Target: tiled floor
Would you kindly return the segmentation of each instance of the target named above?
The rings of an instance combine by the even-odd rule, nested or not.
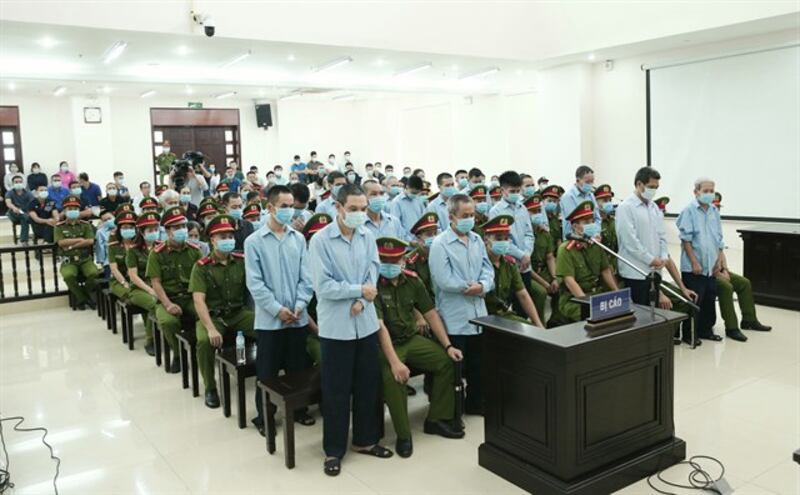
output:
[[[500,494],[523,493],[519,489],[477,465],[477,447],[483,439],[481,420],[467,417],[467,438],[459,441],[423,435],[424,399],[421,393],[411,401],[416,450],[413,458],[381,460],[348,454],[341,475],[336,480],[325,477],[321,469],[321,427],[297,428],[297,467],[289,472],[283,465],[281,437],[275,457],[265,454],[263,440],[252,427],[239,431],[233,418],[227,419],[181,389],[179,375],[165,375],[143,351],[141,337],[134,352],[128,351],[119,338],[111,335],[92,312],[71,312],[62,301],[47,300],[21,305],[0,305],[0,408],[4,416],[24,415],[28,425],[45,425],[62,461],[59,489],[61,494],[158,494],[403,493]],[[727,468],[726,477],[738,494],[800,494],[800,467],[791,461],[791,453],[800,447],[800,313],[759,307],[760,319],[776,328],[769,334],[749,332],[750,342],[706,343],[694,352],[683,346],[676,351],[676,427],[678,436],[687,442],[689,454],[708,454],[721,459]],[[5,432],[16,495],[52,493],[53,464],[35,434],[11,432],[7,422]],[[643,481],[621,491],[626,494],[653,493]],[[685,476],[686,469],[679,466],[664,475],[673,481]],[[394,437],[387,421],[387,445],[393,445]]]

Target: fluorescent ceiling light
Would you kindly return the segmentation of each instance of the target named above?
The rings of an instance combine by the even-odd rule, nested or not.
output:
[[[111,88],[108,86],[104,86],[99,88],[98,87],[98,91],[102,92],[106,94],[110,93],[111,92]]]
[[[179,55],[183,56],[187,55],[192,51],[185,45],[181,45],[177,47],[176,52]]]
[[[464,80],[473,78],[480,77],[499,72],[501,68],[497,67],[492,67],[483,69],[473,72],[465,74],[459,77],[460,80]]]
[[[102,58],[104,64],[108,64],[120,56],[128,45],[125,41],[117,41],[107,49]]]
[[[59,96],[65,93],[67,88],[64,86],[59,86],[54,89],[53,94],[55,96]]]
[[[41,47],[48,49],[58,45],[60,43],[59,42],[48,36],[38,39],[37,42]]]
[[[302,93],[293,93],[291,94],[289,94],[281,97],[278,99],[282,101],[299,98],[302,96]]]
[[[427,69],[433,66],[432,62],[425,62],[420,64],[408,67],[399,71],[394,74],[395,77],[408,75],[422,70]]]
[[[293,54],[289,54],[287,57],[287,60],[291,62],[296,60],[295,56]]]
[[[155,94],[157,92],[154,90],[149,90],[140,94],[141,99],[142,98],[146,98]]]
[[[587,58],[590,61],[594,61],[596,57],[595,54],[592,53],[588,55]]]
[[[218,94],[213,97],[217,99],[222,99],[230,97],[235,95],[237,93],[233,91],[229,92],[227,92]]]
[[[228,61],[221,65],[220,68],[226,68],[238,63],[244,60],[249,57],[252,53],[249,49],[248,51],[243,53]]]
[[[337,101],[342,101],[351,100],[355,98],[355,94],[344,94],[346,95],[341,95],[333,97],[332,100]]]
[[[332,69],[339,66],[352,62],[353,58],[349,56],[345,56],[337,59],[332,60],[323,64],[319,66],[312,67],[312,72],[320,72]]]

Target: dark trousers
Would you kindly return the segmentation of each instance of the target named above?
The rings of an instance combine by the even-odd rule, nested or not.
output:
[[[271,330],[256,330],[257,345],[256,368],[257,379],[262,382],[270,378],[276,377],[282,369],[287,373],[305,369],[309,363],[306,354],[306,340],[308,333],[308,326],[303,327]],[[260,390],[256,388],[256,405],[258,416],[252,421],[257,425],[263,425],[262,402]],[[276,407],[270,402],[269,408],[273,413]]]
[[[482,334],[476,335],[450,335],[449,337],[452,344],[462,352],[464,359],[462,365],[463,375],[467,382],[465,402],[465,412],[469,414],[483,414],[484,410],[481,381],[481,354]]]
[[[650,305],[650,280],[645,279],[641,280],[625,278],[622,278],[626,288],[630,288],[631,299],[634,303],[642,305]]]
[[[716,297],[716,280],[713,276],[700,275],[696,275],[690,272],[682,272],[682,279],[685,286],[689,289],[697,293],[698,297],[697,305],[701,308],[695,319],[695,323],[696,333],[698,337],[707,337],[713,334],[713,327],[716,322],[716,309],[715,305]]]
[[[353,422],[353,433],[352,444],[357,447],[368,447],[377,443],[379,438],[377,413],[380,381],[379,353],[377,331],[369,336],[354,340],[337,340],[320,337],[321,353],[322,358],[321,377],[323,428],[323,447],[327,457],[344,458],[347,448],[352,398]]]
[[[54,228],[50,225],[44,224],[40,224],[35,222],[31,222],[31,227],[35,236],[43,240],[48,243],[53,243],[54,237]]]

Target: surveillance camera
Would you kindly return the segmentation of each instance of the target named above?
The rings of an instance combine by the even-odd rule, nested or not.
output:
[[[193,22],[196,24],[204,27],[204,31],[207,37],[213,37],[215,34],[215,23],[212,17],[208,14],[191,11],[190,14]]]

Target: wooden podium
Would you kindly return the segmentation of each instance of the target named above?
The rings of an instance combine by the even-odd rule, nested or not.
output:
[[[674,435],[673,408],[673,333],[677,323],[686,318],[683,314],[657,309],[653,320],[648,307],[634,306],[636,321],[630,328],[592,338],[588,337],[581,322],[546,330],[494,316],[483,317],[471,321],[483,328],[482,374],[485,405],[485,441],[479,448],[479,465],[532,493],[596,495],[614,491],[685,459],[686,444]]]

